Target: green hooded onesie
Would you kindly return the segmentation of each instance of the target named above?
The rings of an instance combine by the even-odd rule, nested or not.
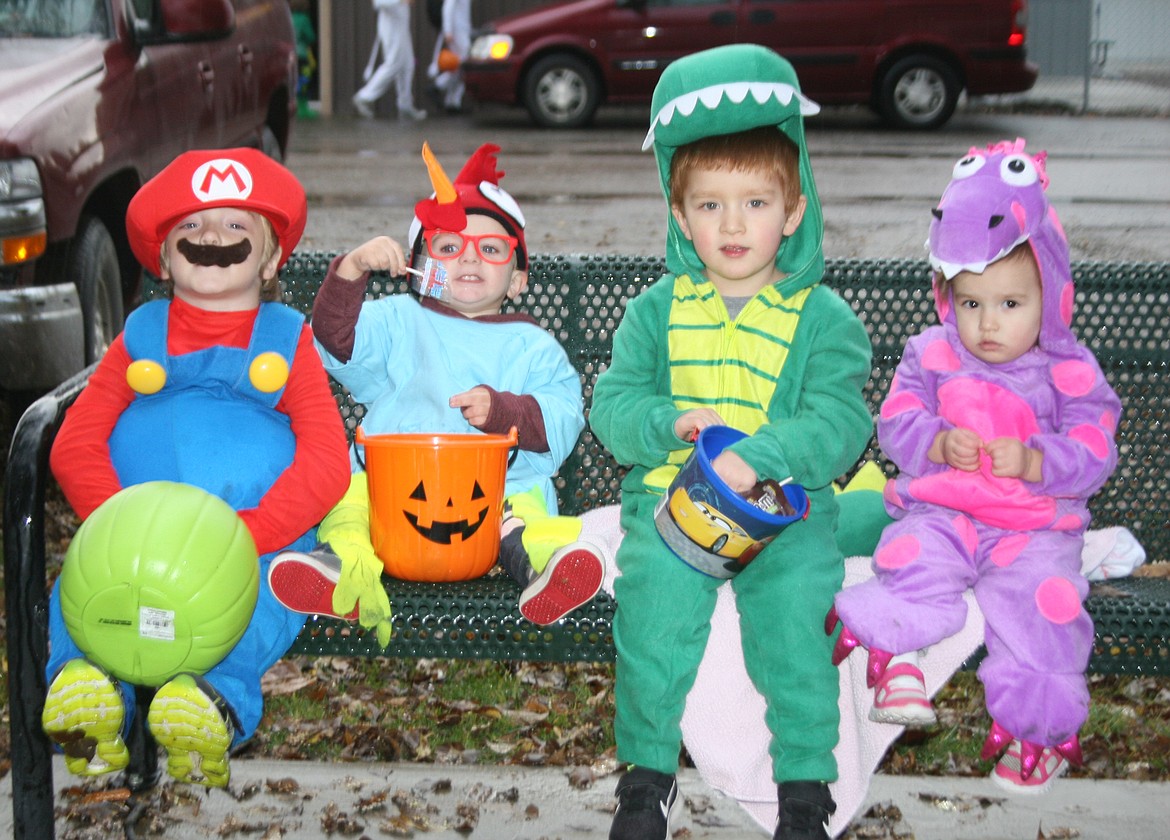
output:
[[[677,772],[683,707],[705,649],[720,580],[696,572],[671,553],[654,527],[654,505],[693,445],[673,434],[674,422],[684,411],[705,405],[750,436],[730,446],[762,477],[791,477],[810,494],[809,518],[787,528],[730,583],[736,593],[747,672],[766,701],[774,781],[834,781],[838,773],[832,752],[838,740],[838,674],[831,661],[832,640],[824,634],[824,618],[843,579],[843,558],[835,538],[838,509],[830,482],[853,466],[872,434],[872,419],[861,391],[870,374],[871,350],[866,331],[846,302],[823,285],[823,218],[804,138],[803,114],[817,113],[817,106],[802,96],[792,65],[771,50],[753,45],[733,45],[693,54],[668,66],[653,95],[651,128],[644,148],[653,146],[668,207],[667,274],[629,303],[615,336],[612,363],[597,381],[589,420],[596,435],[630,469],[622,484],[622,524],[626,533],[617,556],[615,639],[617,649],[616,734],[619,760],[665,773]],[[798,145],[802,191],[808,203],[800,226],[781,245],[774,261],[785,278],[759,291],[732,321],[696,252],[669,211],[669,169],[674,150],[699,138],[775,125]]]

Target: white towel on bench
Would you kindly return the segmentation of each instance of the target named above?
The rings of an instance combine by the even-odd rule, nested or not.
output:
[[[729,586],[720,587],[707,648],[720,654],[703,657],[682,721],[684,743],[698,770],[711,786],[736,799],[769,834],[774,828],[777,811],[777,794],[768,751],[769,733],[764,723],[764,702],[749,679],[744,665],[734,593]],[[833,837],[845,830],[864,803],[873,771],[904,727],[868,721],[873,693],[865,683],[866,654],[858,650],[840,666],[840,740],[835,751],[840,778],[830,787],[838,808],[829,825]],[[983,642],[983,616],[971,593],[967,592],[968,618],[961,631],[927,650],[920,659],[928,695],[933,696]],[[603,586],[611,595],[617,571],[613,561],[622,538],[619,506],[610,506],[584,513],[582,535],[607,551],[607,567]],[[1137,543],[1127,530],[1128,540],[1119,539],[1116,528],[1086,534],[1086,571],[1099,565],[1115,544],[1128,548]],[[845,586],[853,585],[872,577],[869,557],[846,558]]]

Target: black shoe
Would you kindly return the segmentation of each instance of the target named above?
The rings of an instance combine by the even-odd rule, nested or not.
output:
[[[821,782],[793,781],[778,784],[779,808],[778,823],[772,840],[829,840],[828,826],[829,818],[837,810],[827,784]]]
[[[628,770],[619,780],[615,794],[619,799],[608,840],[669,840],[669,815],[677,795],[677,786],[675,776],[640,768]]]

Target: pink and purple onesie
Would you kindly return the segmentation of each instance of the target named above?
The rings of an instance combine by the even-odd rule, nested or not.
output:
[[[870,653],[871,670],[882,671],[889,656],[922,649],[961,630],[967,614],[962,594],[971,587],[986,618],[986,657],[978,669],[993,723],[989,744],[1013,739],[1078,755],[1077,733],[1087,717],[1089,696],[1084,675],[1091,649],[1094,627],[1082,604],[1090,586],[1080,572],[1083,535],[1090,521],[1087,500],[1105,484],[1118,461],[1114,438],[1122,406],[1092,354],[1078,342],[1071,328],[1074,294],[1066,236],[1046,197],[1045,154],[1028,155],[1019,140],[972,150],[956,164],[953,177],[933,215],[929,239],[939,322],[908,341],[876,426],[881,449],[901,471],[885,488],[886,507],[896,521],[886,528],[872,558],[875,578],[837,594],[836,610],[845,627]],[[1037,345],[1013,362],[991,365],[970,354],[960,341],[950,298],[939,293],[937,276],[982,271],[1026,240],[1041,272],[1042,320]],[[1036,482],[993,476],[986,454],[978,471],[964,472],[930,460],[927,453],[938,432],[958,427],[973,429],[984,441],[1012,435],[1043,454],[1042,479]]]

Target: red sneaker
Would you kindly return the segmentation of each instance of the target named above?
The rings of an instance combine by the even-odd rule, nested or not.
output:
[[[341,574],[341,560],[326,547],[319,547],[310,553],[288,551],[278,554],[270,563],[268,573],[268,583],[276,599],[289,610],[304,614],[328,616],[353,621],[357,619],[359,612],[356,606],[349,614],[341,615],[333,608],[332,597]]]
[[[579,540],[554,552],[542,573],[525,588],[519,599],[519,609],[524,618],[535,624],[542,625],[552,624],[592,599],[600,589],[604,573],[604,566],[600,549],[587,541]]]

